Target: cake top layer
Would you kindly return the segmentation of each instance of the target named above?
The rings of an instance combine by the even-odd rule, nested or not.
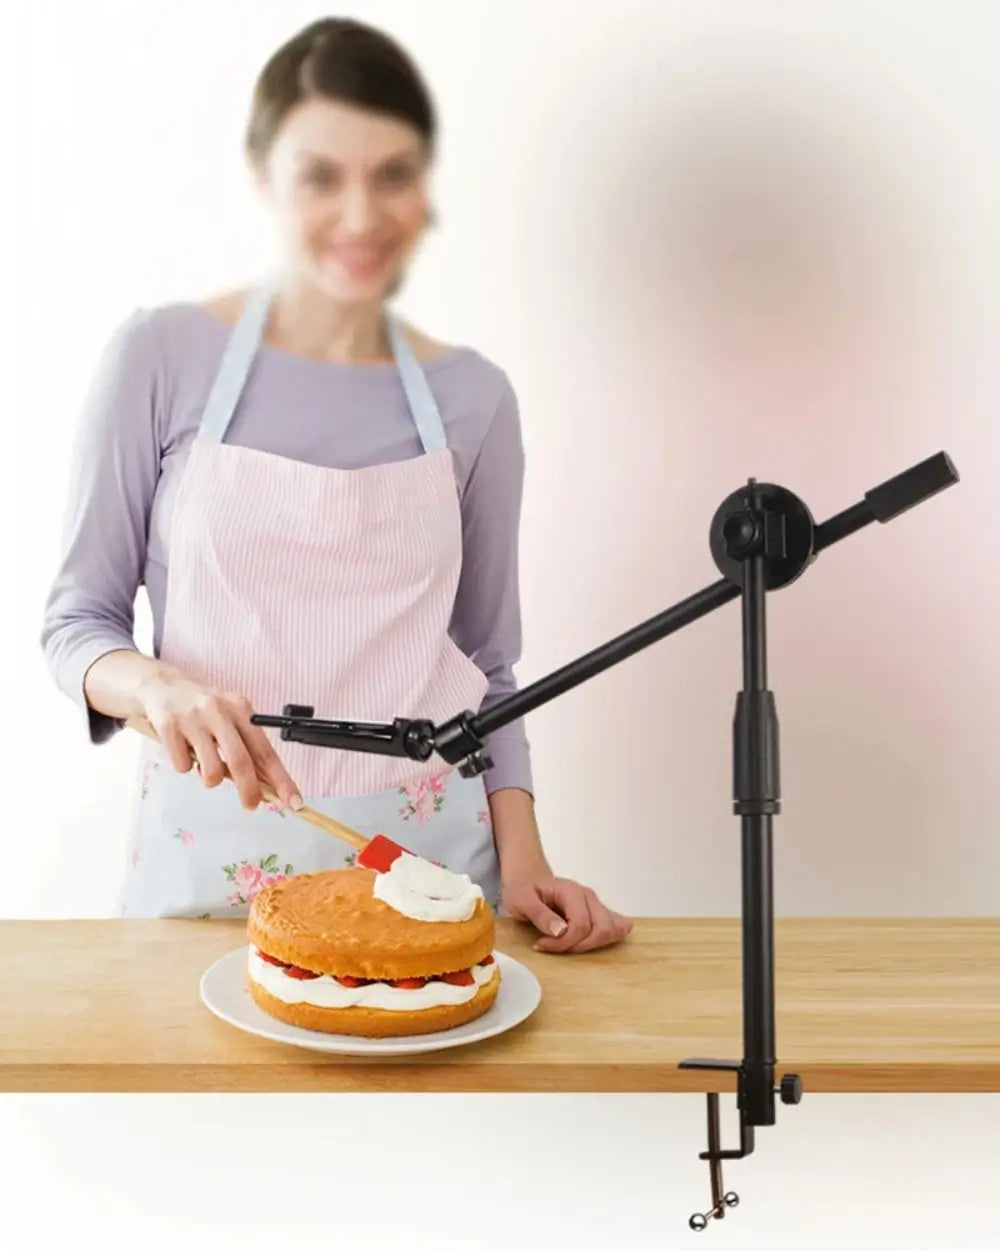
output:
[[[264,888],[255,898],[248,917],[248,938],[259,950],[285,962],[314,972],[373,978],[399,978],[449,972],[473,966],[492,952],[495,929],[492,911],[480,897],[471,918],[463,921],[427,921],[406,917],[374,895],[375,872],[362,868],[346,868],[291,877]]]

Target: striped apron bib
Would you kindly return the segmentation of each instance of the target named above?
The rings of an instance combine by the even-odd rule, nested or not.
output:
[[[253,293],[229,339],[183,473],[170,525],[169,568],[161,657],[199,683],[248,697],[256,712],[275,712],[290,703],[311,705],[322,718],[390,722],[396,717],[422,717],[440,723],[465,710],[478,710],[489,685],[484,674],[451,640],[449,628],[462,562],[462,530],[459,493],[442,419],[423,371],[393,319],[387,323],[400,380],[424,453],[408,460],[352,470],[318,467],[224,442],[264,335],[273,291],[264,285]],[[219,917],[244,915],[257,892],[275,878],[350,864],[351,847],[295,818],[263,806],[248,814],[230,783],[208,790],[195,772],[178,774],[159,745],[145,743],[133,834],[118,913],[129,917]],[[466,779],[436,755],[426,762],[287,743],[268,730],[279,755],[309,805],[370,836],[381,833],[479,883],[495,909],[500,895],[499,870],[483,778]]]

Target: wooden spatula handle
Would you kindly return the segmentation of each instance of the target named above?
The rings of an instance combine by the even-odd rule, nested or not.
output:
[[[338,838],[359,849],[364,848],[369,840],[359,833],[322,813],[308,807],[297,810],[283,808],[282,802],[268,782],[258,775],[258,780],[264,800],[321,830]],[[156,730],[146,717],[136,716],[129,718],[126,722],[127,727],[156,742],[161,742]],[[227,779],[232,781],[232,776],[223,762],[223,768]]]

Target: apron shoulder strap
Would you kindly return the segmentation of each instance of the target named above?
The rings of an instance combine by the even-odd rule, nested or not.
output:
[[[258,287],[250,293],[239,319],[231,332],[215,379],[201,418],[199,437],[212,442],[221,443],[230,424],[263,337],[272,296],[271,286],[265,284]]]
[[[237,322],[230,335],[201,419],[198,437],[221,444],[231,422],[262,340],[274,289],[270,284],[262,284],[252,291]],[[390,343],[410,410],[425,453],[433,453],[447,449],[446,431],[439,409],[424,372],[395,318],[388,316],[387,324]]]
[[[390,343],[415,425],[421,440],[425,453],[434,453],[448,448],[443,420],[424,371],[409,345],[397,320],[390,315],[386,317]]]

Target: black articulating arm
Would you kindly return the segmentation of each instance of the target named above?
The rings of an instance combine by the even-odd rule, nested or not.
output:
[[[742,601],[743,688],[737,695],[733,727],[733,802],[741,827],[742,903],[743,1052],[742,1060],[695,1058],[681,1061],[680,1068],[735,1073],[741,1144],[738,1149],[722,1150],[720,1142],[718,1093],[708,1093],[708,1150],[699,1154],[710,1166],[712,1208],[689,1218],[691,1229],[702,1230],[740,1201],[723,1187],[722,1161],[744,1158],[754,1150],[754,1127],[774,1125],[777,1101],[796,1105],[802,1098],[802,1081],[790,1072],[776,1080],[772,820],[780,813],[779,738],[775,699],[767,684],[766,595],[796,580],[822,550],[874,522],[885,523],[958,481],[958,473],[943,451],[866,493],[861,501],[817,526],[805,504],[788,490],[751,479],[721,504],[710,526],[710,548],[722,579],[479,714],[465,711],[438,727],[429,721],[397,718],[391,725],[317,720],[311,707],[287,705],[281,716],[254,715],[256,725],[280,728],[282,739],[341,749],[428,760],[435,752],[469,778],[492,767],[484,751],[490,734],[734,599]]]

